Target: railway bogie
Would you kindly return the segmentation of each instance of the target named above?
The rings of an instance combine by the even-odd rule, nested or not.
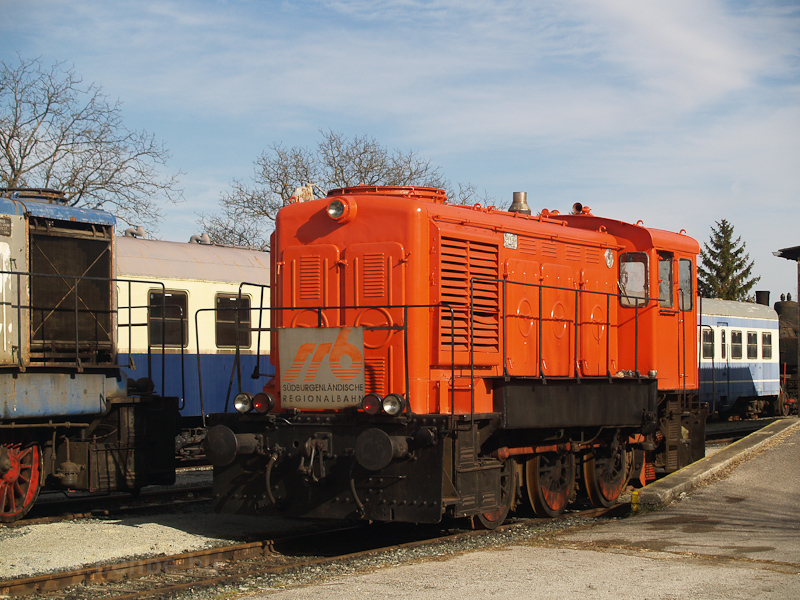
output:
[[[279,212],[272,244],[272,355],[277,374],[256,397],[244,395],[236,404],[243,414],[216,415],[205,445],[214,466],[215,510],[249,514],[289,514],[297,516],[438,523],[444,516],[470,517],[477,526],[495,527],[523,498],[539,515],[559,514],[581,489],[598,506],[614,502],[629,480],[650,481],[657,470],[673,472],[702,455],[705,411],[698,401],[695,283],[697,242],[688,237],[598,217],[579,205],[570,216],[546,211],[531,217],[523,201],[510,210],[449,205],[441,189],[357,187],[329,192],[328,198],[290,205]]]

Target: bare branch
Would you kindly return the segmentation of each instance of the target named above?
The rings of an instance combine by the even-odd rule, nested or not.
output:
[[[215,241],[265,247],[278,210],[287,204],[296,187],[312,183],[325,190],[360,185],[419,186],[448,188],[449,184],[430,160],[421,159],[415,152],[389,151],[373,138],[365,135],[348,138],[342,134],[328,130],[319,132],[322,137],[315,151],[297,147],[287,149],[280,144],[274,144],[255,161],[255,172],[252,185],[235,180],[231,185],[231,191],[222,194],[220,201],[222,215],[202,215],[199,222]],[[460,203],[477,197],[474,186],[459,184],[459,191],[451,196]]]
[[[165,146],[145,131],[131,131],[124,126],[120,102],[110,102],[97,84],[85,86],[72,70],[57,62],[47,70],[38,59],[26,60],[19,57],[18,65],[0,62],[0,185],[7,187],[39,187],[62,190],[70,205],[109,210],[124,222],[154,226],[160,221],[162,201],[174,202],[183,198],[178,185],[179,173],[164,176],[161,171],[170,156]]]

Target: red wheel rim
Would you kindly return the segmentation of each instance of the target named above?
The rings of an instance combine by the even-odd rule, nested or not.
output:
[[[584,458],[583,467],[584,482],[588,496],[593,505],[597,507],[607,507],[613,504],[627,484],[629,478],[628,457],[626,448],[622,447],[613,452],[608,448],[598,448]]]
[[[9,522],[17,520],[24,516],[34,504],[38,495],[40,487],[41,463],[41,454],[38,444],[31,444],[24,447],[20,444],[5,445],[10,466],[0,477],[0,522]]]
[[[566,507],[571,497],[575,479],[574,459],[572,454],[545,453],[532,458],[526,462],[526,481],[529,500],[536,516],[545,518],[558,516]]]

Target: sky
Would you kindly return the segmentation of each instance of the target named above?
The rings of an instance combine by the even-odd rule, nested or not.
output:
[[[38,58],[47,66],[61,60],[113,100],[121,100],[125,126],[151,132],[171,153],[166,172],[180,171],[185,202],[164,207],[164,220],[154,237],[182,242],[199,232],[198,213],[212,213],[233,179],[247,180],[254,174],[254,161],[274,144],[315,148],[322,130],[375,138],[384,146],[430,159],[452,183],[470,183],[506,209],[514,191],[527,191],[530,208],[566,211],[578,201],[596,214],[674,231],[683,230],[703,244],[719,221],[727,218],[746,245],[760,289],[797,296],[797,263],[772,256],[775,250],[800,245],[800,0],[564,0],[545,2],[534,0],[155,0],[0,0],[0,59]]]

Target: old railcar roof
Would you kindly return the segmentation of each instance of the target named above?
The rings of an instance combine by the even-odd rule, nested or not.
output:
[[[116,237],[117,275],[122,278],[143,278],[151,280],[174,279],[238,283],[245,282],[269,285],[269,254],[249,249],[190,243],[173,242],[143,239],[125,236]]]
[[[62,221],[82,222],[110,226],[115,225],[116,221],[112,214],[98,209],[86,209],[43,202],[27,198],[15,198],[12,194],[11,198],[0,198],[0,214],[17,215],[27,214],[39,217]]]
[[[703,316],[721,316],[765,319],[778,320],[778,313],[770,307],[760,304],[755,303],[703,298],[701,308]]]

